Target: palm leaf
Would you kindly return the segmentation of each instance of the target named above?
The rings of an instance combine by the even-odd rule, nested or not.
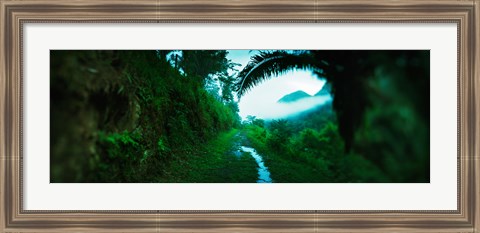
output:
[[[321,67],[326,65],[324,62],[314,59],[314,57],[311,53],[304,51],[296,51],[292,52],[282,51],[261,51],[259,54],[252,56],[250,61],[242,71],[237,75],[236,90],[239,97],[243,96],[250,89],[262,82],[272,77],[278,76],[287,72],[294,70],[311,70],[315,73],[321,73]]]

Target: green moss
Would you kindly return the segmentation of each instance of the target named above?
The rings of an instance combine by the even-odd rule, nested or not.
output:
[[[171,163],[187,157],[185,151],[193,152],[216,137],[219,133],[229,130],[234,125],[238,125],[238,113],[229,104],[218,99],[204,88],[204,78],[192,73],[187,75],[171,65],[155,51],[59,51],[51,50],[51,105],[51,182],[155,182],[162,177],[169,176]],[[221,70],[224,53],[219,53],[211,59],[220,59],[214,67],[202,66],[202,72],[209,74],[227,71]]]

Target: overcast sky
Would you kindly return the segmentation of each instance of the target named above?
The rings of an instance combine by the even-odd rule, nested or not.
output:
[[[326,82],[318,78],[309,71],[293,71],[278,77],[274,77],[254,87],[243,96],[239,102],[240,116],[244,119],[249,115],[256,116],[263,119],[271,119],[280,118],[309,109],[325,102],[328,98],[314,98],[296,103],[292,104],[288,104],[276,103],[279,99],[286,95],[296,91],[301,90],[311,95],[313,95],[321,89]],[[254,55],[257,51],[243,50],[228,50],[227,58],[242,65],[239,70],[243,69],[250,59],[250,56]]]

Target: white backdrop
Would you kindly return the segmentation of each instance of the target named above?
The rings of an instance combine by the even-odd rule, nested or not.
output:
[[[24,29],[24,163],[24,207],[29,210],[222,210],[230,209],[237,210],[448,210],[456,210],[457,192],[457,149],[457,31],[456,24],[241,24],[211,24],[205,25],[183,24],[25,24]],[[49,53],[50,49],[427,49],[431,50],[431,143],[431,182],[426,184],[49,184]]]

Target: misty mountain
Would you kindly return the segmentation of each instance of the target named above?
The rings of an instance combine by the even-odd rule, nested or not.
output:
[[[329,83],[325,83],[321,90],[314,95],[314,96],[318,96],[329,95],[331,94],[331,85]]]
[[[276,102],[278,103],[289,103],[296,102],[302,99],[320,96],[324,96],[332,94],[331,93],[331,86],[329,83],[325,83],[323,87],[314,95],[312,96],[305,92],[300,90],[294,92],[286,95],[281,98]]]
[[[310,96],[302,98],[292,102],[278,102],[265,107],[258,113],[257,117],[266,120],[273,119],[277,119],[288,118],[293,117],[302,113],[308,112],[314,109],[331,101],[332,99],[330,95],[323,95],[321,96]]]
[[[334,121],[336,120],[332,105],[332,101],[327,101],[322,104],[313,107],[307,110],[293,114],[287,116],[282,119],[290,120],[292,124],[303,125],[299,128],[304,128],[321,129],[327,121]]]
[[[288,103],[295,102],[299,100],[304,98],[311,97],[310,95],[303,91],[299,90],[299,91],[294,92],[286,95],[282,97],[282,98],[277,101],[279,103]]]

